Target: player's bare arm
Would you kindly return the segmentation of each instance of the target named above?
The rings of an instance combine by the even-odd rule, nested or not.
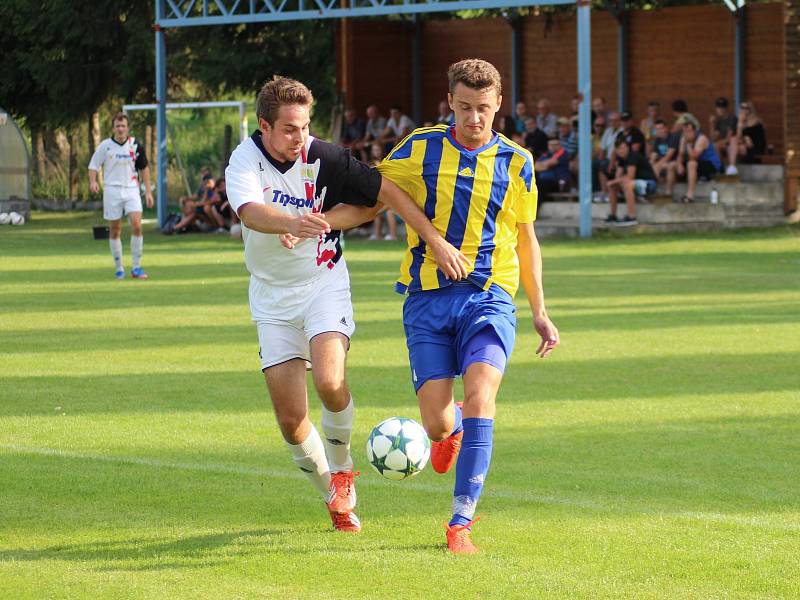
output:
[[[520,280],[527,296],[533,315],[534,327],[541,338],[541,342],[535,353],[542,358],[546,358],[560,342],[560,338],[558,330],[552,322],[546,312],[542,282],[542,263],[540,246],[532,223],[518,224],[518,240],[516,249],[520,265]]]
[[[154,200],[151,189],[151,183],[150,170],[149,166],[144,168],[141,172],[143,181],[145,186],[145,192],[146,204],[148,208],[152,208],[154,205]]]
[[[248,228],[262,233],[275,234],[281,234],[288,233],[299,239],[315,237],[327,233],[331,230],[330,226],[322,213],[308,213],[295,217],[269,206],[254,202],[243,205],[239,212],[240,221]]]
[[[89,188],[92,193],[98,193],[100,188],[98,182],[98,172],[93,169],[88,169],[89,181]]]
[[[414,201],[395,184],[384,176],[377,200],[396,211],[405,221],[426,243],[439,267],[448,279],[457,281],[466,278],[470,269],[468,259],[457,249],[445,240]]]

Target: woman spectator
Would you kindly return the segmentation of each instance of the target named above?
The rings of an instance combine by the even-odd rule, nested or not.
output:
[[[766,133],[763,123],[757,114],[751,101],[743,101],[740,106],[736,134],[732,137],[728,147],[728,166],[726,170],[726,175],[737,175],[738,171],[736,167],[737,161],[742,163],[749,164],[760,162],[760,157],[766,153]]]
[[[647,107],[647,112],[646,117],[643,118],[640,123],[640,130],[645,134],[646,142],[650,143],[652,139],[656,137],[656,122],[660,117],[660,103],[656,101],[649,101]]]

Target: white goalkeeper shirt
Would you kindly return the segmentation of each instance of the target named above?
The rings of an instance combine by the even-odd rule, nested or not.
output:
[[[381,184],[381,176],[378,171],[351,157],[345,149],[309,136],[300,157],[296,161],[282,162],[272,157],[263,146],[261,132],[257,130],[251,137],[240,144],[232,154],[226,172],[226,190],[231,207],[238,213],[244,205],[255,202],[269,205],[293,216],[329,210],[338,203],[368,206],[375,206]],[[250,274],[269,286],[281,287],[306,285],[327,276],[347,276],[345,261],[342,256],[341,231],[335,230],[319,237],[301,240],[291,251],[283,247],[276,234],[267,234],[251,230],[242,225],[246,266]]]
[[[88,168],[97,171],[102,170],[102,180],[104,186],[139,187],[138,171],[146,168],[148,163],[143,146],[138,143],[134,137],[128,137],[123,143],[119,143],[112,137],[104,140],[99,144],[90,161]]]

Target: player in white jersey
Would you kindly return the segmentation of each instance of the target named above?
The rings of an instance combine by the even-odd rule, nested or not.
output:
[[[447,275],[456,279],[466,276],[465,257],[442,238],[408,196],[378,173],[353,158],[343,149],[308,135],[313,96],[302,83],[277,76],[263,86],[256,101],[259,130],[234,150],[226,174],[228,200],[242,221],[246,265],[251,274],[249,295],[251,312],[259,337],[261,365],[281,432],[296,465],[303,471],[325,500],[335,530],[357,532],[362,527],[354,512],[356,497],[350,444],[354,405],[345,380],[345,361],[354,326],[348,271],[342,253],[339,230],[364,220],[362,207],[385,203],[401,214],[427,242],[438,264]],[[322,407],[323,440],[308,417],[306,370],[310,366]],[[282,236],[289,247],[282,246]]]
[[[147,275],[140,266],[143,249],[143,240],[141,224],[142,204],[139,189],[138,172],[141,172],[146,189],[145,194],[148,209],[153,206],[154,202],[150,187],[150,172],[144,148],[134,138],[129,136],[129,122],[126,114],[118,113],[113,119],[113,135],[105,140],[98,146],[89,163],[89,188],[94,193],[99,192],[98,171],[103,170],[103,207],[104,217],[109,223],[111,252],[115,265],[115,275],[118,280],[124,279],[125,273],[123,268],[121,234],[123,215],[128,215],[132,230],[131,239],[132,268],[131,277],[139,279],[147,279]]]

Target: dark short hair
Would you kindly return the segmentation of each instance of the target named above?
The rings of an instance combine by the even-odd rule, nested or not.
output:
[[[724,108],[728,108],[729,104],[728,99],[724,97],[718,97],[715,101],[715,106],[717,107]]]
[[[628,145],[628,141],[624,138],[620,138],[616,140],[615,141],[614,146],[615,148],[619,148],[622,144]]]
[[[683,99],[677,99],[673,101],[671,106],[673,111],[678,112],[688,112],[688,105]]]
[[[112,126],[118,121],[119,121],[123,120],[130,124],[129,117],[125,112],[124,112],[118,112],[113,116],[112,121]]]
[[[663,118],[659,118],[654,121],[654,125],[662,125],[666,126],[667,125],[665,120]]]
[[[658,107],[660,106],[660,102],[652,100],[654,101],[648,101],[648,106],[654,106]]]

